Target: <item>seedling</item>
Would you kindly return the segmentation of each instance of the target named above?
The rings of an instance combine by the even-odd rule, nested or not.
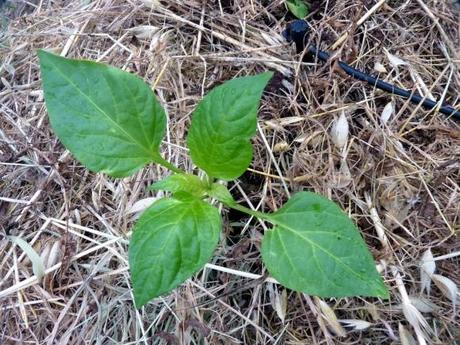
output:
[[[291,13],[298,18],[301,19],[305,18],[309,13],[309,9],[310,7],[308,3],[306,1],[302,0],[286,0],[285,4]]]
[[[39,55],[46,103],[52,128],[68,150],[90,170],[118,178],[129,176],[150,163],[159,164],[171,170],[170,176],[152,185],[152,189],[170,192],[171,196],[160,199],[145,211],[135,225],[129,248],[129,263],[136,307],[141,307],[154,298],[169,292],[201,269],[214,253],[219,241],[222,223],[218,208],[209,202],[217,201],[228,207],[244,212],[272,224],[272,228],[265,233],[261,248],[262,259],[270,274],[285,287],[311,295],[326,297],[363,296],[388,297],[388,292],[377,271],[372,257],[354,224],[336,204],[322,196],[307,192],[299,192],[275,213],[263,213],[249,209],[237,203],[227,188],[217,181],[231,181],[242,175],[251,163],[253,152],[250,140],[256,133],[257,115],[263,90],[272,76],[269,72],[257,75],[233,79],[213,89],[201,100],[193,113],[187,143],[193,163],[205,172],[205,178],[183,172],[160,155],[160,144],[164,135],[166,123],[165,112],[148,85],[136,76],[113,67],[89,61],[67,59],[40,50]]]

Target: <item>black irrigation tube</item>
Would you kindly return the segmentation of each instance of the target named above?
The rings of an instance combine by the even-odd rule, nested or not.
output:
[[[386,82],[376,77],[356,69],[341,61],[338,61],[338,66],[347,74],[356,79],[366,82],[374,87],[402,97],[408,99],[415,104],[420,104],[425,108],[431,110],[436,109],[440,112],[450,117],[460,120],[460,110],[457,110],[451,106],[443,104],[439,104],[433,100],[427,99],[419,95],[408,90],[403,89]],[[307,22],[303,20],[296,20],[288,25],[286,30],[283,33],[284,37],[290,42],[294,42],[296,44],[297,54],[302,53],[305,49],[305,43],[307,39],[309,31],[309,26]],[[304,61],[309,59],[313,56],[326,63],[330,58],[330,53],[320,50],[315,47],[308,47],[304,57]]]

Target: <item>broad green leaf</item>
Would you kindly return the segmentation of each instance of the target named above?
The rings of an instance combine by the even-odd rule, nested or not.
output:
[[[221,228],[221,219],[217,209],[207,203],[196,198],[192,197],[180,200],[172,198],[159,200],[146,210],[135,226],[129,248],[129,262],[136,306],[140,308],[150,300],[172,290],[203,267],[205,263],[209,260],[217,245]]]
[[[257,116],[261,96],[266,85],[273,75],[270,71],[259,75],[239,78],[228,81],[210,91],[198,105],[193,114],[192,122],[187,140],[193,162],[211,176],[226,180],[231,180],[240,176],[247,168],[251,162],[253,153],[250,138],[256,134]]]
[[[199,197],[201,197],[205,195],[208,188],[207,184],[197,176],[189,174],[176,174],[169,176],[162,180],[155,183],[150,186],[150,189],[155,190],[162,190],[172,192],[172,193],[183,192]]]
[[[294,14],[297,18],[302,19],[306,17],[309,13],[309,7],[307,3],[303,0],[286,0],[286,4],[291,13]]]
[[[229,191],[224,185],[216,183],[213,183],[208,191],[209,196],[214,198],[219,201],[228,205],[231,205],[236,203]]]
[[[267,216],[268,220],[274,224],[274,228],[266,233],[262,242],[262,257],[271,275],[283,285],[293,290],[322,297],[370,296],[388,297],[388,292],[377,271],[372,257],[353,222],[340,209],[335,203],[321,196],[307,192],[300,192],[295,195],[278,211]]]
[[[57,135],[69,151],[90,170],[104,173],[116,177],[128,176],[141,168],[147,163],[161,160],[159,148],[165,130],[166,118],[164,111],[151,90],[142,80],[136,76],[113,67],[89,61],[68,59],[43,51],[39,51],[40,62],[45,98],[51,124]]]

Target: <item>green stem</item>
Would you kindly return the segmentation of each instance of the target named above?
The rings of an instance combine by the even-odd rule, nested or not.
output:
[[[186,172],[178,168],[169,162],[164,159],[160,156],[155,158],[155,162],[172,171],[175,173],[182,174],[186,174]]]
[[[214,178],[211,176],[207,174],[206,173],[205,177],[208,187],[210,188],[214,182]]]
[[[232,203],[234,204],[225,204],[229,207],[242,212],[258,218],[261,219],[265,220],[270,221],[270,219],[269,215],[262,212],[256,211],[243,206],[236,203]]]

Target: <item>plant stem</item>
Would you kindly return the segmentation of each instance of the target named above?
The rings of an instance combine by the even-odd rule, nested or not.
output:
[[[208,187],[211,187],[214,181],[214,178],[211,176],[207,174],[205,175],[205,179],[208,185]]]
[[[236,203],[232,203],[234,204],[225,204],[229,207],[242,212],[261,219],[265,220],[270,221],[270,219],[269,215],[262,212],[256,211],[248,208]]]
[[[270,221],[269,215],[262,212],[256,211],[241,205],[236,203],[225,203],[226,206],[250,215],[260,219]],[[186,172],[178,168],[169,162],[164,159],[160,156],[155,159],[155,162],[167,168],[175,173],[182,174],[186,174]],[[206,174],[206,180],[210,187],[214,181],[214,178]]]
[[[186,172],[178,168],[169,162],[164,159],[160,156],[155,158],[155,162],[172,171],[175,173],[182,174],[186,174]]]

